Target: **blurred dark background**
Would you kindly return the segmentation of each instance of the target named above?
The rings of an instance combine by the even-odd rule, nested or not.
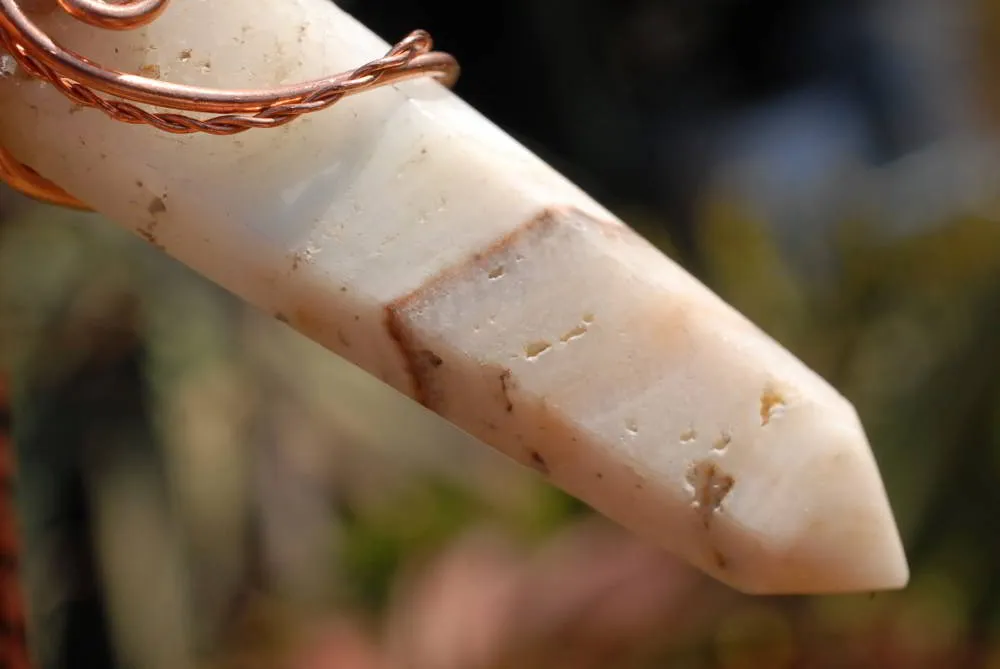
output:
[[[846,163],[888,165],[943,138],[982,130],[977,87],[989,56],[969,48],[984,30],[986,3],[864,0],[620,0],[508,1],[486,9],[474,3],[347,0],[342,5],[390,42],[417,26],[425,26],[464,65],[460,94],[605,202],[623,207],[648,206],[664,218],[678,244],[693,252],[698,201],[711,178],[733,163],[754,162],[777,190],[795,191],[786,181],[796,178],[817,189]]]
[[[854,597],[750,598],[729,591],[618,531],[531,474],[500,459],[101,219],[29,205],[5,191],[0,226],[0,366],[11,370],[20,476],[17,494],[27,545],[24,564],[31,597],[33,639],[42,668],[198,666],[335,668],[666,667],[1000,667],[1000,151],[1000,4],[994,0],[509,0],[493,4],[416,0],[345,0],[340,4],[391,43],[420,26],[464,65],[456,92],[611,208],[826,377],[857,405],[873,443],[911,560],[912,584],[904,592]]]

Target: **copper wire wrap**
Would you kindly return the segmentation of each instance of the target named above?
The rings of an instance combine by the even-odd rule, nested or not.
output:
[[[0,0],[0,49],[6,51],[28,75],[48,82],[77,105],[98,109],[115,120],[132,124],[146,124],[168,133],[232,135],[256,128],[274,128],[287,124],[302,115],[326,109],[348,96],[415,77],[433,76],[446,86],[452,86],[460,73],[457,61],[448,54],[432,51],[433,43],[427,31],[415,30],[380,58],[351,71],[294,85],[263,89],[227,90],[175,84],[106,68],[54,42],[31,20],[16,0]],[[60,8],[75,18],[98,28],[117,30],[136,29],[156,19],[165,10],[170,0],[128,0],[120,3],[107,0],[58,0]],[[0,145],[0,179],[28,196],[53,204],[86,210],[90,208],[17,160]],[[216,115],[201,119],[176,112],[191,112]],[[155,112],[142,108],[140,104],[173,111]]]

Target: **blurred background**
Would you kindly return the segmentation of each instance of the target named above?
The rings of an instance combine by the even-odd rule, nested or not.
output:
[[[516,0],[479,5],[432,0],[343,0],[342,5],[390,42],[421,26],[464,65],[458,93],[585,188],[831,381],[856,404],[869,431],[911,560],[912,584],[905,591],[871,596],[752,598],[716,584],[633,538],[523,470],[96,216],[37,206],[4,191],[0,200],[0,368],[10,372],[19,475],[16,498],[25,547],[22,561],[37,667],[362,669],[1000,667],[1000,81],[1000,2],[993,0]]]

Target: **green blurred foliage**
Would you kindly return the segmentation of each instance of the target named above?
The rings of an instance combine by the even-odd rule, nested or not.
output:
[[[129,564],[113,554],[138,542],[159,546],[133,575],[97,571],[116,619],[106,632],[137,666],[156,666],[155,657],[201,657],[218,667],[251,653],[260,663],[292,648],[297,633],[332,612],[364,623],[375,648],[407,600],[406,580],[441,569],[469,532],[493,531],[513,544],[523,563],[591,515],[586,507],[394,396],[392,392],[98,218],[29,206],[0,227],[0,311],[3,362],[16,379],[18,420],[30,424],[51,398],[63,394],[67,424],[100,437],[122,420],[121,409],[64,393],[82,374],[97,384],[119,383],[124,393],[150,392],[150,409],[124,418],[149,429],[122,433],[125,445],[101,457],[147,465],[111,467],[102,478],[83,459],[84,478],[106,492],[88,497],[85,513],[121,524],[98,534],[94,550],[109,564]],[[911,557],[914,579],[906,591],[869,597],[750,599],[701,581],[677,601],[725,602],[686,633],[646,632],[632,640],[611,666],[770,667],[817,666],[953,666],[991,653],[1000,621],[1000,492],[1000,228],[993,219],[959,216],[919,235],[891,240],[860,216],[847,216],[833,240],[835,273],[807,276],[793,263],[749,204],[716,194],[702,211],[697,262],[705,282],[839,387],[857,406],[870,434]],[[564,622],[547,646],[529,645],[552,666],[591,666],[563,644],[597,644],[582,622]],[[55,609],[74,589],[33,572],[33,594]],[[151,467],[167,482],[167,498],[141,496],[126,481]],[[576,592],[586,592],[615,558],[582,565]],[[486,666],[534,665],[511,641]],[[27,432],[25,448],[72,460],[64,444],[44,444]],[[137,379],[116,376],[116,359],[138,357],[143,374]],[[408,615],[454,625],[432,600]],[[40,643],[68,643],[64,628],[49,626],[39,633]],[[468,597],[491,581],[485,577],[462,586]],[[286,534],[269,535],[261,527],[266,516]],[[56,565],[54,556],[28,555],[31,564]],[[41,499],[52,490],[24,490],[21,500]],[[566,592],[531,587],[540,601]],[[668,240],[647,234],[683,264]],[[649,218],[636,213],[635,227],[646,233]],[[156,625],[157,644],[140,628]],[[567,552],[585,562],[590,549]],[[386,414],[399,417],[400,427],[387,426]],[[148,578],[164,573],[159,591]],[[278,482],[261,484],[263,470]]]

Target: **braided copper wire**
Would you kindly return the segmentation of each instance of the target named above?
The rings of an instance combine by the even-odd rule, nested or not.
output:
[[[143,124],[174,134],[206,133],[216,135],[232,135],[256,128],[274,128],[287,124],[302,115],[330,108],[343,98],[409,78],[431,75],[450,87],[457,78],[459,65],[450,55],[432,51],[433,43],[428,32],[415,30],[380,58],[349,72],[295,85],[269,89],[223,90],[173,84],[102,67],[55,43],[28,18],[16,0],[0,0],[0,45],[28,75],[48,82],[76,104],[100,110],[115,120],[132,124]],[[132,29],[151,22],[164,11],[169,0],[133,0],[117,4],[104,0],[59,0],[60,7],[77,19],[105,29]],[[10,167],[14,160],[0,146],[0,178],[22,192],[51,203],[80,208],[88,208],[26,166]],[[218,114],[208,118],[191,117],[178,111]],[[166,112],[145,110],[140,104],[175,110]]]

